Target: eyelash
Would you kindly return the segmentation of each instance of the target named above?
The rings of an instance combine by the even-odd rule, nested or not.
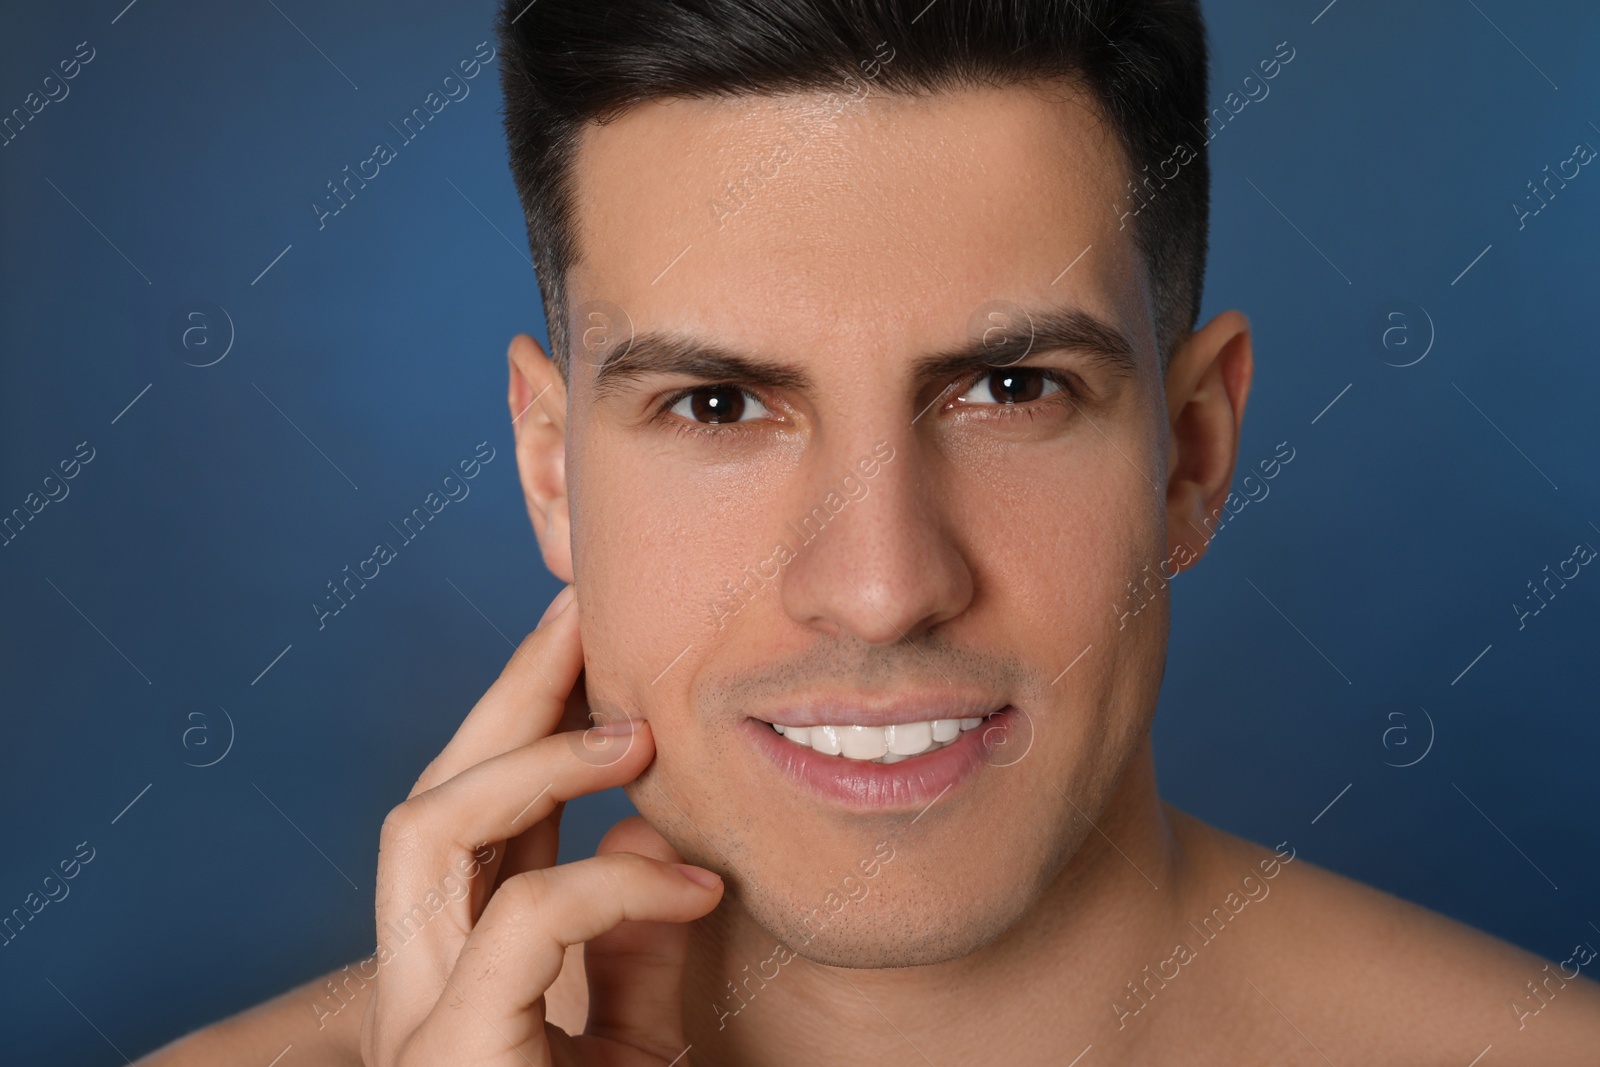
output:
[[[978,418],[1036,418],[1045,405],[1057,406],[1070,402],[1075,408],[1082,398],[1076,379],[1071,375],[1048,368],[1024,368],[1034,370],[1060,387],[1060,392],[1037,400],[1019,404],[975,405],[970,407],[990,407],[998,410]],[[672,393],[661,402],[654,417],[655,421],[675,420],[674,435],[679,438],[686,436],[705,439],[746,431],[742,422],[722,424],[704,424],[673,418],[669,413],[678,402],[700,390],[716,387],[739,388],[731,383],[714,382],[695,385]],[[990,370],[972,376],[946,389],[958,396],[971,389],[994,371]],[[771,405],[748,389],[739,389],[743,394],[756,399],[770,409]]]
[[[680,438],[686,436],[704,438],[719,436],[734,430],[741,424],[737,423],[721,424],[704,424],[685,421],[680,421],[675,430],[675,436]]]
[[[1083,399],[1078,382],[1072,375],[1049,368],[1033,367],[1018,369],[1035,371],[1059,387],[1059,392],[1036,400],[1018,404],[976,404],[968,406],[968,410],[983,407],[995,410],[977,417],[1006,419],[1024,417],[1031,420],[1037,417],[1045,406],[1059,406],[1070,402],[1075,409]],[[1008,368],[1001,367],[991,369],[962,380],[957,397],[974,387],[995,371]]]
[[[750,390],[741,388],[729,382],[707,382],[676,391],[665,398],[659,406],[654,417],[654,421],[673,421],[677,423],[674,429],[674,436],[680,438],[686,435],[702,439],[721,436],[730,432],[737,432],[744,426],[743,422],[720,424],[703,424],[675,418],[670,415],[670,410],[685,398],[699,391],[718,387],[736,389],[748,398],[753,398],[771,410],[772,405]]]

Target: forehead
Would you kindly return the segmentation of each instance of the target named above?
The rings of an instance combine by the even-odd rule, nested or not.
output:
[[[909,355],[970,333],[974,313],[998,299],[1031,306],[1074,305],[1121,328],[1142,358],[1154,361],[1155,344],[1147,278],[1129,226],[1119,225],[1129,168],[1112,129],[1084,92],[1060,84],[1046,89],[1022,87],[961,89],[916,97],[879,92],[653,101],[632,108],[610,123],[586,127],[574,162],[576,231],[580,260],[568,274],[570,309],[597,298],[621,307],[637,330],[679,330],[778,357],[808,354],[811,360],[906,348]]]

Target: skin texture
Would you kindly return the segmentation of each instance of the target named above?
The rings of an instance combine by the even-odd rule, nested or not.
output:
[[[753,418],[711,431],[673,413],[677,392],[726,380],[650,372],[597,391],[598,366],[612,350],[579,347],[565,377],[528,336],[511,342],[509,395],[523,489],[547,567],[576,588],[578,605],[531,636],[504,676],[385,826],[379,890],[405,882],[406,854],[431,850],[426,874],[452,853],[424,843],[453,831],[489,803],[512,810],[533,798],[471,771],[481,760],[530,759],[571,795],[623,781],[644,818],[618,828],[606,849],[698,864],[722,875],[721,896],[698,896],[654,866],[583,884],[511,923],[513,904],[474,902],[462,924],[503,922],[511,940],[441,941],[433,973],[384,974],[322,1031],[292,996],[198,1034],[142,1063],[265,1062],[289,1041],[321,1063],[442,1062],[402,1056],[406,1033],[449,1062],[515,1063],[477,1030],[469,1061],[444,1026],[470,1018],[439,975],[475,981],[474,998],[520,981],[536,1001],[579,920],[631,892],[655,902],[590,943],[587,997],[573,950],[530,1025],[526,1061],[544,1063],[540,1019],[607,1038],[667,1063],[680,1035],[694,1064],[1065,1063],[1092,1045],[1091,1063],[1430,1063],[1539,1064],[1581,1063],[1600,1036],[1600,986],[1569,980],[1521,1025],[1510,1005],[1550,973],[1530,954],[1312,865],[1287,841],[1275,851],[1211,829],[1159,800],[1148,738],[1168,639],[1165,596],[1123,622],[1115,606],[1144,566],[1203,554],[1205,522],[1228,493],[1253,366],[1248,321],[1227,311],[1195,331],[1163,369],[1155,347],[1147,271],[1115,210],[1127,163],[1092,104],[1070,87],[961,90],[915,99],[868,94],[818,130],[816,97],[650,102],[587,134],[577,157],[581,262],[568,279],[574,305],[608,300],[638,333],[668,330],[742,352],[806,380],[751,388]],[[745,717],[793,695],[962,692],[1025,711],[1029,731],[933,804],[861,812],[821,799],[782,777],[744,738]],[[1134,366],[1108,369],[1077,350],[1032,351],[1016,368],[1059,371],[1073,391],[1003,410],[973,375],[927,380],[916,361],[971,339],[974,311],[994,300],[1086,310],[1128,337]],[[725,588],[883,444],[893,453],[818,536],[730,614]],[[644,721],[625,758],[577,772],[549,732],[572,718],[581,696],[600,721]],[[727,181],[782,140],[808,147],[719,227],[710,204]],[[511,836],[495,880],[537,876],[553,859],[553,828]],[[799,922],[850,877],[866,885],[816,933]],[[551,1035],[554,1062],[634,1062]],[[1194,959],[1133,992],[1183,941]],[[563,716],[552,710],[575,680],[580,639],[583,681]],[[1221,907],[1223,931],[1205,941],[1194,927]],[[894,856],[866,877],[861,864],[888,842]],[[431,790],[433,822],[414,820],[416,798]],[[554,827],[553,800],[530,816]],[[775,947],[794,950],[773,974]]]
[[[1092,829],[1072,808],[1098,811],[1138,750],[1160,682],[1166,625],[1155,615],[1119,634],[1111,605],[1142,564],[1166,558],[1162,484],[1166,430],[1143,272],[1130,244],[1116,240],[1116,147],[1087,133],[1082,108],[1045,102],[1004,109],[977,93],[955,104],[888,101],[845,116],[801,177],[770,188],[715,237],[700,233],[717,161],[796,136],[794,110],[703,105],[646,107],[590,141],[578,181],[603,191],[583,217],[586,266],[572,275],[575,299],[601,295],[627,310],[637,330],[672,328],[807,370],[815,387],[766,392],[771,417],[698,434],[649,418],[662,395],[694,381],[651,374],[597,399],[589,372],[573,375],[567,441],[572,572],[584,594],[588,700],[599,710],[650,718],[661,757],[628,791],[641,812],[686,856],[724,871],[756,924],[792,945],[806,937],[797,923],[888,836],[899,843],[868,899],[829,922],[805,954],[841,966],[900,966],[962,958],[1015,924]],[[1032,721],[1032,752],[1002,773],[983,774],[908,829],[921,804],[880,818],[827,809],[797,790],[781,788],[732,732],[752,704],[793,693],[911,689],[956,690],[1024,709]],[[973,310],[997,296],[1032,308],[1066,300],[1124,328],[1144,348],[1139,374],[1112,375],[1067,352],[1026,360],[1079,373],[1092,400],[1036,404],[1032,414],[949,410],[908,373],[915,357],[964,342]],[[711,615],[723,581],[767,556],[795,523],[886,442],[894,457],[779,577],[719,629]],[[1101,268],[1049,284],[1085,244],[1095,244]],[[1038,194],[1040,179],[1064,173],[1084,194],[1076,203]],[[1233,392],[1242,408],[1249,344],[1234,341]],[[1232,456],[1213,448],[1205,489],[1225,486]],[[670,140],[675,159],[644,171],[625,162],[641,149],[655,158]],[[678,248],[704,239],[704,255],[693,249],[652,285]],[[1053,687],[1050,682],[1089,644],[1095,648]],[[932,210],[896,221],[912,203]],[[1022,244],[1024,232],[1060,235]]]

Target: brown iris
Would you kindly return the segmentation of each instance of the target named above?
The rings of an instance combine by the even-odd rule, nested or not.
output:
[[[988,384],[991,393],[1000,403],[1007,404],[1026,403],[1037,399],[1043,394],[1044,376],[1040,371],[1009,369],[995,370],[989,375]]]
[[[696,421],[715,424],[719,423],[738,422],[747,404],[743,392],[731,386],[711,386],[695,390],[689,396],[691,413]]]

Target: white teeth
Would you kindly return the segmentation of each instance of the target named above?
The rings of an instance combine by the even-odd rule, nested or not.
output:
[[[899,724],[886,728],[887,742],[890,752],[901,756],[917,754],[929,748],[933,742],[931,723],[924,722]]]
[[[870,760],[884,756],[888,751],[885,735],[885,728],[879,727],[851,725],[839,729],[841,744],[841,754],[851,759]]]
[[[894,724],[882,727],[847,724],[822,724],[810,726],[787,726],[772,724],[775,731],[787,740],[823,753],[860,761],[871,761],[890,764],[943,747],[957,738],[961,732],[978,728],[985,720],[981,717]]]

